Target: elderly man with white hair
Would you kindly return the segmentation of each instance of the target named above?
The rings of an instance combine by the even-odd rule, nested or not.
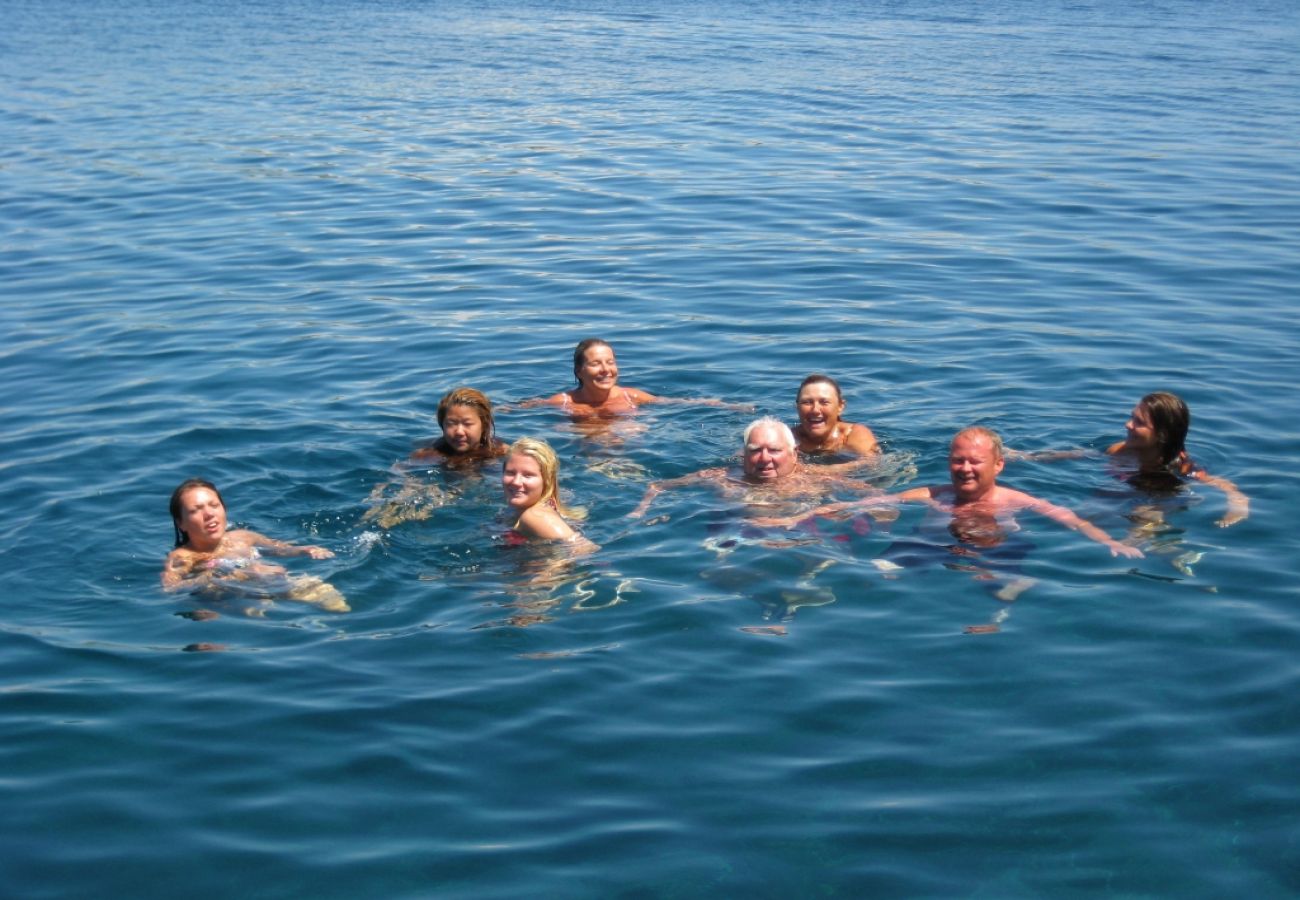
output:
[[[656,497],[665,490],[699,482],[711,482],[727,496],[737,499],[748,508],[771,514],[773,504],[788,507],[792,504],[823,501],[838,487],[860,494],[874,494],[880,492],[870,485],[844,477],[840,471],[858,464],[817,466],[809,466],[800,461],[794,435],[786,424],[770,415],[752,421],[743,433],[742,472],[739,476],[725,468],[711,468],[661,482],[651,483],[638,506],[628,516],[635,518],[643,516]]]

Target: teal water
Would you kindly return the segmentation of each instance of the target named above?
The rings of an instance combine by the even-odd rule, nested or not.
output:
[[[0,620],[0,895],[19,897],[789,897],[1294,896],[1300,889],[1297,540],[1294,525],[1300,259],[1300,14],[1289,3],[494,3],[0,2],[0,374],[0,553],[5,578]],[[1100,447],[1120,437],[1129,408],[1149,389],[1176,389],[1193,408],[1191,454],[1252,496],[1249,520],[1221,530],[1222,494],[1198,485],[1165,502],[1170,529],[1144,561],[1124,560],[1045,520],[1021,519],[1034,587],[1008,606],[966,573],[935,564],[882,573],[872,562],[898,540],[934,542],[913,508],[890,527],[831,522],[765,547],[726,497],[692,487],[659,498],[651,522],[626,520],[647,482],[730,461],[748,413],[662,406],[594,436],[547,409],[503,413],[500,434],[545,436],[561,451],[564,485],[601,550],[539,587],[536,554],[504,546],[492,473],[426,519],[383,530],[363,520],[367,495],[411,449],[433,437],[437,397],[466,382],[504,403],[564,388],[575,341],[594,334],[615,344],[624,382],[664,395],[718,396],[792,419],[794,387],[810,371],[830,371],[889,451],[879,483],[912,486],[943,479],[946,439],[971,421],[998,427],[1014,447]],[[278,538],[328,545],[338,556],[288,566],[332,581],[354,606],[342,617],[281,601],[260,617],[184,618],[198,603],[160,591],[171,487],[195,474],[220,484],[234,521]],[[1097,460],[1009,464],[1003,481],[1074,508],[1118,536],[1139,501]],[[962,633],[997,619],[998,634]]]

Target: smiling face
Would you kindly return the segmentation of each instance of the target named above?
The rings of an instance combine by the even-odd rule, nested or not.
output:
[[[510,507],[521,512],[535,505],[542,499],[545,488],[545,481],[538,461],[528,454],[516,453],[507,457],[503,466],[502,479],[504,498]]]
[[[611,390],[617,383],[618,369],[614,353],[610,346],[600,343],[592,343],[582,354],[581,361],[575,369],[575,375],[583,388],[603,392]]]
[[[814,441],[823,442],[832,436],[840,420],[845,404],[833,385],[826,382],[819,381],[807,383],[801,388],[797,397],[796,407],[803,433]]]
[[[773,425],[760,425],[752,430],[744,447],[743,468],[747,477],[763,481],[775,481],[788,475],[794,470],[797,460],[795,451],[779,428]]]
[[[982,499],[995,488],[997,476],[1004,468],[1004,461],[995,442],[987,435],[980,432],[963,432],[954,439],[950,448],[949,465],[951,481],[958,502],[967,503]]]
[[[223,503],[215,491],[200,486],[183,492],[179,499],[179,515],[176,519],[176,525],[186,536],[189,547],[202,552],[209,552],[217,546],[226,533],[227,517]]]
[[[448,407],[442,421],[443,437],[449,447],[456,453],[465,453],[480,446],[484,430],[484,424],[478,412],[473,406],[455,404]]]

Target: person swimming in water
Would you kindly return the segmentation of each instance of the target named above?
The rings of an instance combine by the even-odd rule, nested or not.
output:
[[[972,426],[958,432],[951,441],[948,458],[950,484],[918,487],[892,494],[826,505],[800,516],[769,520],[769,524],[792,525],[809,518],[887,503],[923,502],[951,517],[951,531],[972,543],[981,543],[980,537],[997,535],[1009,527],[1014,529],[1014,514],[1024,510],[1044,515],[1108,548],[1113,556],[1142,557],[1142,550],[1118,541],[1072,511],[1022,491],[999,485],[997,479],[1005,464],[1001,438],[994,430],[980,426]]]
[[[807,465],[799,459],[794,435],[789,427],[775,417],[765,416],[751,422],[742,436],[742,470],[739,476],[723,467],[706,469],[675,478],[650,484],[637,507],[627,515],[631,518],[642,518],[658,494],[667,490],[696,483],[710,483],[729,496],[737,496],[753,512],[776,505],[780,506],[824,500],[836,487],[855,492],[880,494],[873,486],[840,475],[845,465],[852,467],[855,463],[825,466]]]
[[[1225,478],[1212,475],[1195,463],[1186,450],[1185,443],[1191,420],[1189,406],[1177,395],[1163,390],[1146,394],[1135,406],[1125,424],[1126,438],[1110,445],[1104,453],[1135,468],[1126,480],[1136,488],[1151,493],[1162,494],[1189,477],[1223,491],[1226,498],[1226,511],[1215,523],[1220,527],[1228,527],[1246,519],[1249,514],[1249,499],[1234,483]],[[1012,452],[1009,457],[1041,461],[1084,457],[1088,452],[1083,450]]]
[[[436,413],[436,419],[442,433],[434,442],[413,452],[410,459],[420,461],[440,461],[451,465],[498,458],[506,453],[508,444],[495,435],[492,403],[485,394],[471,387],[461,386],[446,393],[439,402]]]
[[[1107,547],[1113,556],[1142,557],[1142,550],[1116,540],[1069,509],[996,482],[1005,465],[1001,439],[992,429],[975,426],[958,431],[950,443],[948,461],[950,484],[919,487],[884,496],[826,505],[802,516],[763,520],[767,524],[791,527],[813,517],[842,514],[855,508],[922,501],[947,519],[947,531],[958,543],[942,546],[920,541],[894,542],[872,565],[889,574],[911,563],[922,562],[940,553],[946,567],[969,572],[978,580],[999,585],[993,596],[1009,604],[1035,582],[1021,573],[1018,565],[1030,546],[1017,536],[1016,513],[1027,510],[1043,515]],[[968,634],[998,631],[997,622],[1006,617],[1004,609],[994,623],[966,627]]]
[[[387,481],[376,486],[367,499],[371,506],[362,516],[361,522],[374,521],[379,527],[387,529],[403,522],[425,519],[455,496],[454,492],[411,476],[409,463],[431,463],[453,469],[467,469],[504,455],[508,444],[495,435],[492,403],[485,394],[471,387],[461,386],[446,393],[438,404],[436,418],[442,433],[435,441],[414,451],[407,464],[399,463],[394,470],[402,479],[390,497],[384,498],[394,483]]]
[[[608,418],[635,412],[639,407],[649,404],[691,404],[749,411],[754,408],[752,404],[736,404],[712,398],[678,398],[658,396],[637,388],[621,386],[618,382],[619,370],[613,349],[607,341],[590,337],[578,343],[573,354],[573,371],[578,384],[576,388],[545,397],[521,401],[513,406],[520,409],[541,406],[556,406],[575,419]]]
[[[805,378],[798,389],[795,407],[800,421],[793,429],[801,453],[812,455],[836,453],[847,453],[859,456],[873,456],[879,454],[879,446],[873,433],[867,426],[843,421],[841,417],[846,405],[838,384],[832,377],[822,374],[813,374]]]
[[[504,498],[511,515],[516,517],[510,532],[520,541],[566,541],[582,552],[589,552],[596,547],[569,524],[566,518],[576,518],[575,513],[564,506],[559,495],[559,461],[553,449],[545,441],[523,437],[509,447],[503,463],[501,480]]]
[[[172,492],[169,507],[175,530],[175,546],[165,559],[161,584],[166,592],[189,591],[217,596],[232,594],[237,596],[280,597],[314,604],[329,612],[348,612],[350,608],[344,596],[329,584],[314,576],[292,576],[281,566],[260,561],[263,554],[275,556],[306,556],[317,560],[334,556],[331,550],[313,545],[298,545],[269,538],[248,529],[228,530],[226,505],[215,485],[203,479],[188,479]]]

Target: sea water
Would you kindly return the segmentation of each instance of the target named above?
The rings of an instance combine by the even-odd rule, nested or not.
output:
[[[1300,889],[1297,832],[1300,650],[1295,527],[1300,235],[1300,12],[1286,2],[550,3],[0,1],[0,327],[3,607],[0,611],[0,895],[16,897],[781,897],[1294,896]],[[1249,520],[1222,530],[1223,494],[1200,483],[1158,501],[1165,522],[1142,560],[1126,560],[1046,519],[1022,515],[1017,573],[1036,582],[1010,605],[945,551],[918,508],[785,531],[754,528],[734,500],[700,483],[664,493],[642,521],[626,518],[650,482],[735,463],[742,427],[759,412],[793,420],[795,386],[814,370],[841,381],[849,420],[867,423],[884,443],[883,489],[943,482],[946,443],[957,427],[983,423],[1020,449],[1105,448],[1146,391],[1177,390],[1193,409],[1190,453],[1252,497]],[[573,344],[594,335],[616,347],[623,382],[663,396],[719,398],[757,410],[656,405],[608,428],[582,428],[548,407],[502,412],[500,435],[545,437],[560,453],[562,486],[599,551],[570,563],[507,543],[495,468],[454,481],[434,467],[392,468],[438,432],[432,414],[443,391],[469,383],[504,404],[570,387]],[[331,561],[286,560],[291,571],[327,579],[349,598],[347,615],[278,600],[260,612],[161,591],[171,488],[195,475],[220,485],[234,525],[335,551]],[[1008,464],[1002,481],[1072,508],[1120,538],[1146,503],[1096,458]],[[405,476],[432,492],[422,517],[384,527],[365,517],[371,490]],[[937,558],[890,568],[890,546],[911,541]]]

